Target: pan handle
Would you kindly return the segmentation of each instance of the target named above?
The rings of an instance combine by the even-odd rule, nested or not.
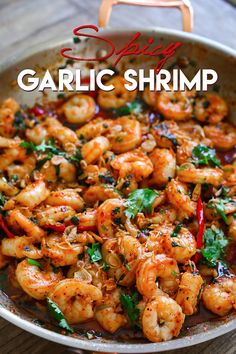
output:
[[[109,21],[112,9],[112,6],[120,4],[133,5],[143,6],[156,7],[161,7],[165,8],[170,7],[177,8],[181,11],[182,15],[183,30],[187,32],[191,32],[193,25],[193,10],[191,5],[190,0],[102,0],[99,12],[99,17],[98,21],[100,27],[106,27]]]

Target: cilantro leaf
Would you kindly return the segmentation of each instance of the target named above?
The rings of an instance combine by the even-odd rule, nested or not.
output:
[[[197,165],[208,165],[221,167],[220,161],[217,158],[215,149],[212,149],[202,144],[199,144],[193,148],[192,153],[192,162]]]
[[[140,313],[140,311],[136,306],[138,303],[138,293],[136,292],[131,296],[127,294],[121,294],[120,298],[121,304],[123,308],[126,312],[130,320],[131,324],[132,327],[137,326],[139,326],[138,321]]]
[[[205,244],[205,246],[201,251],[203,256],[210,266],[216,266],[217,261],[222,260],[224,253],[224,248],[228,245],[228,241],[225,236],[223,231],[221,229],[215,228],[214,230],[211,228],[207,228],[204,233],[203,240]]]
[[[63,314],[57,304],[53,302],[50,298],[47,298],[47,302],[48,308],[50,312],[55,319],[58,323],[59,326],[64,329],[68,332],[70,333],[74,333],[74,330],[70,327],[65,318]]]
[[[208,202],[207,207],[211,209],[211,208],[215,208],[215,209],[217,213],[223,220],[228,226],[229,224],[229,220],[226,214],[226,205],[224,204],[230,203],[235,205],[236,203],[236,201],[232,199],[228,198],[224,198],[220,199],[213,199]]]
[[[65,152],[55,147],[55,144],[54,139],[48,139],[48,140],[47,144],[44,140],[39,145],[35,145],[33,142],[29,141],[24,141],[20,143],[20,146],[25,148],[27,151],[27,153],[38,152],[49,152],[52,154],[56,155],[65,156]]]
[[[137,99],[135,101],[129,102],[125,105],[116,109],[112,109],[112,114],[119,117],[122,116],[128,115],[132,113],[135,114],[141,113],[143,108],[143,103],[141,100]]]
[[[148,188],[144,188],[146,189],[138,189],[129,194],[129,198],[125,201],[124,206],[126,207],[125,214],[127,217],[133,219],[137,214],[143,210],[150,213],[151,211],[152,205],[155,199],[158,194],[153,190]]]
[[[90,261],[93,263],[98,261],[102,259],[102,256],[100,248],[100,244],[98,243],[94,243],[90,246],[92,247],[88,247],[87,252],[88,253],[90,257]]]

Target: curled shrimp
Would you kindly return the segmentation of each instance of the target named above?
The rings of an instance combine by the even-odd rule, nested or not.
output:
[[[75,210],[72,207],[68,206],[59,206],[51,207],[53,206],[49,206],[47,207],[42,209],[36,213],[36,218],[39,225],[40,226],[50,225],[54,225],[58,222],[63,221],[72,217],[72,216],[76,214]]]
[[[153,173],[149,182],[151,184],[163,185],[167,183],[169,180],[175,176],[176,166],[176,160],[175,155],[173,151],[169,149],[162,149],[156,148],[149,156],[154,168]]]
[[[195,238],[190,231],[186,228],[182,226],[178,227],[181,229],[176,233],[174,232],[175,228],[171,225],[166,224],[162,225],[156,225],[150,233],[146,244],[146,248],[150,251],[154,251],[154,253],[164,253],[168,256],[174,258],[177,262],[181,263],[185,263],[186,261],[190,260],[192,256],[196,253],[197,247],[196,243]]]
[[[33,127],[34,128],[26,129],[26,133],[25,133],[27,138],[35,144],[38,145],[43,142],[46,138],[48,133],[46,128],[41,124],[38,124]]]
[[[83,158],[87,163],[88,164],[95,163],[103,154],[105,152],[108,150],[109,150],[110,146],[109,140],[105,137],[101,136],[95,138],[83,145],[81,152]]]
[[[82,211],[84,207],[84,201],[76,191],[72,189],[63,189],[65,190],[55,191],[51,192],[49,196],[46,200],[45,202],[47,205],[56,206],[61,206],[61,205],[73,207],[72,208],[77,211]]]
[[[183,168],[180,167],[177,172],[178,179],[182,182],[184,183],[203,184],[208,183],[206,184],[211,184],[216,187],[221,185],[223,178],[223,171],[219,168],[197,168],[189,166],[188,168],[187,166]]]
[[[115,159],[111,161],[111,165],[113,169],[118,170],[120,178],[124,178],[129,175],[132,174],[137,181],[139,181],[149,176],[153,171],[153,165],[149,157],[139,150],[133,150],[133,151],[121,154],[115,157]]]
[[[84,252],[84,244],[79,242],[79,235],[75,232],[74,237],[68,237],[66,234],[61,237],[57,235],[50,235],[43,238],[41,245],[43,256],[50,258],[53,264],[57,267],[62,266],[66,266],[74,264],[78,261],[78,255]]]
[[[66,151],[69,150],[70,152],[71,148],[71,144],[73,145],[78,143],[78,139],[76,133],[72,130],[67,127],[63,126],[56,118],[51,118],[51,117],[46,119],[45,124],[46,127],[48,132],[48,135],[54,137],[63,146]]]
[[[124,208],[123,204],[123,200],[121,199],[115,198],[117,199],[109,199],[104,202],[98,207],[97,212],[97,226],[99,233],[99,235],[103,238],[113,238],[118,228],[120,223],[122,223],[123,213]]]
[[[96,104],[93,98],[87,95],[83,94],[78,94],[74,95],[64,104],[62,108],[65,115],[66,119],[69,123],[78,124],[84,123],[92,119],[95,114],[96,110]]]
[[[199,295],[203,284],[203,280],[201,276],[197,274],[188,272],[185,272],[181,277],[181,279],[177,295],[175,299],[176,301],[181,307],[185,315],[190,315],[194,314],[197,310],[197,304],[199,299]]]
[[[42,237],[45,236],[45,232],[37,225],[23,214],[22,214],[20,210],[16,209],[14,209],[14,210],[10,212],[10,218],[12,223],[14,223],[14,222],[22,228],[29,237],[35,242],[41,242]]]
[[[90,140],[95,137],[103,135],[108,132],[111,127],[114,123],[114,121],[110,119],[105,119],[101,118],[97,117],[99,118],[94,119],[90,122],[84,125],[76,131],[78,138],[83,137],[89,140]]]
[[[61,272],[54,273],[51,267],[49,265],[46,270],[41,270],[38,266],[30,264],[27,260],[24,260],[18,264],[16,270],[16,278],[23,290],[30,296],[38,300],[42,300],[46,298],[57,282],[58,283],[62,278]]]
[[[226,103],[224,99],[221,97],[215,94],[210,93],[206,93],[203,97],[197,98],[196,97],[194,109],[194,114],[197,120],[204,123],[216,124],[220,122],[228,113],[228,108]]]
[[[76,214],[76,215],[78,219],[78,223],[77,228],[81,231],[92,230],[96,229],[97,221],[97,209],[92,209],[94,210],[86,210],[85,212]]]
[[[98,201],[102,201],[103,202],[108,199],[116,198],[120,198],[120,194],[111,186],[110,188],[108,184],[108,186],[90,186],[85,192],[83,196],[84,199],[87,204],[92,205]]]
[[[32,209],[38,205],[48,197],[50,193],[46,186],[44,181],[40,180],[37,181],[31,184],[27,185],[27,187],[20,192],[15,198],[15,199],[18,203],[31,209]]]
[[[174,294],[178,288],[179,282],[179,269],[177,263],[174,259],[170,258],[163,254],[154,255],[152,254],[147,259],[141,260],[137,267],[136,276],[136,285],[139,292],[144,296],[151,298],[164,292],[168,294]],[[158,278],[158,283],[156,282]]]
[[[174,179],[172,179],[167,185],[166,190],[166,194],[168,199],[170,203],[177,211],[181,219],[182,218],[188,218],[194,215],[195,213],[196,206],[194,202],[192,201],[187,193],[187,185]]]
[[[126,325],[127,324],[127,320],[122,311],[120,300],[121,293],[120,289],[116,289],[110,293],[106,294],[103,298],[98,304],[95,310],[95,317],[99,324],[107,331],[111,333],[115,332],[120,328]]]
[[[94,306],[96,301],[102,300],[102,294],[101,290],[91,284],[87,284],[77,279],[65,279],[57,283],[52,291],[50,292],[49,297],[51,300],[57,304],[68,322],[71,324],[81,323],[94,317]]]
[[[34,245],[35,241],[33,238],[26,236],[16,236],[13,238],[5,238],[2,240],[1,251],[2,249],[2,254],[6,256],[18,258],[22,258],[27,257],[33,259],[38,259],[42,258],[42,251],[35,246]]]
[[[158,295],[149,301],[146,306],[143,313],[142,318],[142,327],[144,334],[150,341],[155,342],[159,342],[169,340],[173,338],[178,336],[184,322],[185,316],[182,311],[181,307],[178,305],[176,301],[167,296],[162,295]]]
[[[211,141],[214,147],[221,150],[226,151],[232,149],[236,144],[236,130],[234,126],[232,124],[228,123],[220,123],[216,125],[208,125],[204,126],[204,131],[206,135]]]
[[[98,103],[103,109],[118,108],[124,106],[127,102],[131,102],[132,101],[136,98],[137,92],[138,91],[128,91],[125,87],[124,85],[129,83],[121,76],[117,76],[106,82],[105,86],[112,85],[114,86],[114,90],[110,91],[99,90],[98,97]]]
[[[141,144],[142,135],[141,134],[141,127],[140,123],[136,120],[128,116],[129,117],[125,117],[117,118],[114,123],[110,128],[109,133],[107,136],[111,144],[111,149],[116,153],[123,153],[136,148]]]
[[[1,248],[1,244],[0,246],[0,269],[4,268],[9,262],[9,258],[3,254]]]
[[[159,95],[160,94],[156,91],[151,91],[149,86],[146,86],[143,93],[142,97],[145,103],[146,103],[150,106],[154,108],[156,108],[157,103],[157,99]]]
[[[212,312],[220,316],[224,316],[228,314],[231,310],[236,308],[236,276],[228,277],[224,276],[219,278],[213,283],[206,286],[203,291],[202,296],[202,300],[205,307]]]
[[[157,104],[156,106],[158,111],[162,114],[163,114],[166,119],[172,119],[177,121],[182,120],[186,120],[191,119],[193,112],[193,106],[190,98],[188,93],[186,92],[176,92],[172,91],[168,92],[166,91],[162,91],[159,95],[157,99]]]

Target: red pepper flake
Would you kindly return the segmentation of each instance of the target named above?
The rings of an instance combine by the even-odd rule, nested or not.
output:
[[[0,228],[2,228],[2,229],[6,234],[8,238],[14,238],[15,236],[8,228],[5,222],[1,216],[0,217]]]
[[[48,224],[49,225],[45,225],[44,228],[55,231],[56,232],[63,233],[65,231],[66,227],[66,226],[62,224],[58,224],[54,225]]]
[[[197,235],[197,249],[200,250],[204,247],[203,241],[204,229],[204,212],[203,203],[201,197],[199,196],[197,203],[197,216],[199,227]],[[194,262],[197,264],[202,257],[202,254],[200,253],[196,253],[193,258]]]

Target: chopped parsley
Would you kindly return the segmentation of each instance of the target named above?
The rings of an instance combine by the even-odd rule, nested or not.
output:
[[[56,303],[55,303],[49,298],[47,298],[47,302],[48,308],[50,312],[54,318],[58,323],[59,326],[64,329],[68,332],[72,334],[74,331],[69,325],[66,320],[62,312]]]
[[[71,219],[71,223],[75,225],[78,225],[80,221],[80,220],[75,214]]]
[[[121,304],[128,316],[132,327],[137,326],[139,326],[138,321],[140,313],[139,309],[135,306],[138,304],[138,293],[136,292],[131,296],[127,294],[121,294],[120,298]]]
[[[41,144],[37,145],[30,141],[22,141],[24,142],[20,143],[20,146],[26,149],[27,153],[40,152],[49,152],[55,155],[65,156],[65,152],[55,147],[55,143],[54,139],[50,139],[52,138],[48,139],[47,143],[43,140]]]
[[[209,265],[213,267],[217,265],[217,261],[222,260],[224,253],[224,248],[228,245],[228,241],[224,234],[224,232],[220,229],[216,228],[212,229],[213,228],[207,228],[204,233],[203,240],[205,244],[205,246],[201,251],[204,258]]]
[[[90,257],[90,261],[93,263],[98,261],[102,259],[101,249],[100,248],[100,244],[98,243],[94,243],[90,246],[92,247],[88,247],[87,252],[88,253]]]
[[[226,208],[225,204],[230,203],[234,204],[236,203],[235,200],[229,198],[225,198],[223,199],[214,199],[208,202],[207,207],[211,209],[215,208],[215,209],[217,213],[223,220],[227,225],[229,225],[229,221],[227,216],[226,213]]]
[[[180,222],[178,225],[176,225],[171,235],[171,237],[177,237],[181,229],[182,225]]]
[[[220,161],[217,158],[215,149],[212,149],[202,144],[199,144],[193,148],[192,153],[192,162],[197,165],[208,165],[221,167]]]
[[[128,102],[125,106],[120,107],[116,109],[112,109],[112,114],[115,116],[119,116],[117,117],[128,115],[132,113],[134,114],[138,114],[142,112],[143,107],[143,103],[141,100],[137,99],[132,102]]]
[[[125,201],[124,206],[126,207],[125,214],[127,217],[133,219],[137,214],[143,210],[146,212],[150,213],[152,208],[152,205],[154,201],[158,194],[153,190],[148,188],[144,188],[146,189],[138,189],[129,194],[129,198]]]

